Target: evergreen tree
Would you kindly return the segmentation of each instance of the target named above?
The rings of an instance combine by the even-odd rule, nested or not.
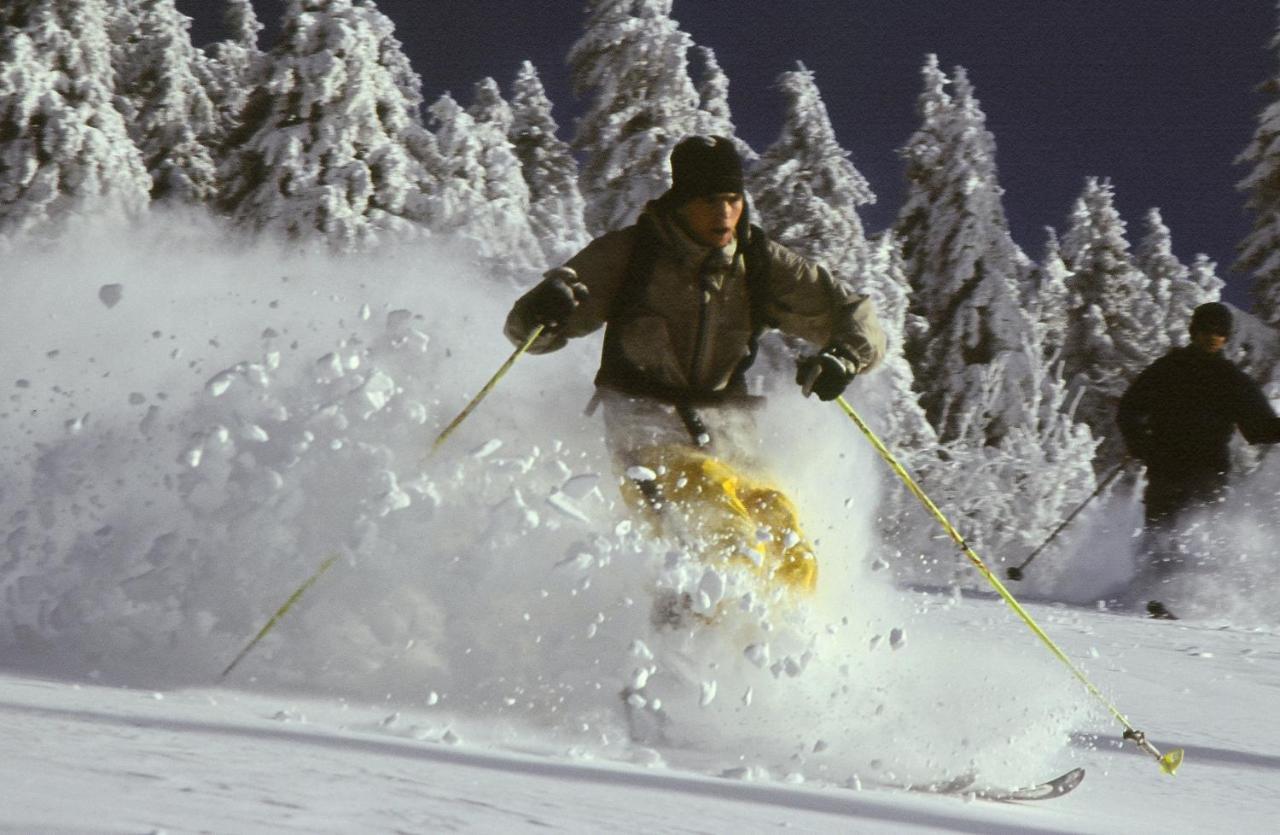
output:
[[[587,244],[588,239],[584,223],[585,205],[578,186],[578,166],[567,143],[557,136],[558,127],[552,116],[552,107],[535,67],[528,60],[522,64],[514,82],[511,102],[512,118],[509,136],[529,191],[530,201],[529,221],[548,264],[561,264]]]
[[[390,21],[371,4],[342,0],[287,0],[280,39],[269,55],[261,83],[253,92],[243,112],[239,128],[228,137],[222,203],[237,224],[254,231],[274,231],[299,240],[320,237],[336,250],[350,250],[370,245],[386,235],[411,234],[426,217],[426,177],[421,157],[430,146],[416,112],[421,100],[417,78],[407,74],[407,63]]]
[[[120,15],[119,22],[132,29],[123,32],[116,42],[116,106],[124,116],[129,134],[140,151],[151,179],[151,199],[190,204],[210,203],[217,190],[216,168],[212,151],[219,129],[216,111],[201,80],[204,58],[190,41],[190,19],[179,13],[173,0],[137,0]]]
[[[484,78],[475,85],[472,104],[468,110],[478,142],[479,163],[483,174],[484,215],[481,219],[484,228],[472,231],[489,241],[489,247],[500,259],[494,266],[509,276],[525,275],[546,268],[541,246],[531,227],[531,199],[520,161],[509,138],[514,122],[512,109],[502,96],[497,83],[491,78]]]
[[[1072,273],[1068,286],[1070,292],[1069,325],[1063,352],[1064,373],[1073,390],[1081,395],[1079,414],[1102,441],[1100,466],[1106,467],[1123,456],[1123,447],[1114,424],[1114,412],[1120,396],[1140,371],[1166,351],[1169,344],[1165,320],[1166,309],[1159,306],[1145,274],[1134,265],[1125,233],[1125,224],[1115,207],[1112,184],[1090,177],[1071,214],[1070,227],[1062,239],[1062,257]]]
[[[586,227],[593,236],[631,224],[647,201],[660,195],[670,185],[669,154],[678,141],[698,131],[700,99],[688,73],[688,52],[693,42],[671,17],[672,0],[589,0],[584,35],[572,46],[569,57],[577,95],[592,97],[586,112],[580,119],[573,147],[585,157],[580,183],[586,203]]]
[[[856,209],[876,200],[867,181],[850,160],[850,153],[839,145],[812,73],[800,65],[798,70],[782,73],[777,84],[788,98],[781,135],[765,152],[748,180],[754,204],[763,224],[774,238],[803,255],[831,269],[838,277],[851,282],[862,282],[869,247]]]
[[[1171,345],[1182,346],[1189,343],[1188,323],[1195,308],[1204,303],[1219,301],[1225,283],[1217,274],[1217,265],[1205,253],[1196,253],[1184,278],[1172,283],[1170,297],[1170,311],[1168,318]]]
[[[238,128],[241,113],[255,84],[255,74],[259,69],[262,53],[258,46],[258,37],[263,27],[256,15],[250,0],[225,0],[224,18],[229,37],[214,44],[210,50],[210,56],[205,65],[205,82],[210,98],[218,113],[219,126],[217,135],[224,137]]]
[[[541,259],[541,251],[527,224],[527,216],[512,215],[512,206],[519,204],[519,198],[494,201],[485,194],[491,180],[485,164],[493,149],[491,140],[501,128],[495,129],[494,124],[477,125],[475,118],[446,93],[429,108],[429,124],[434,136],[434,154],[429,166],[432,185],[430,224],[433,231],[455,235],[470,241],[490,270],[509,278],[522,279],[539,266],[531,259]],[[520,211],[529,212],[527,189],[524,195],[525,207]],[[501,125],[510,126],[510,118],[499,117]]]
[[[1270,98],[1258,115],[1258,123],[1251,141],[1236,162],[1251,165],[1251,172],[1237,185],[1249,194],[1245,207],[1255,214],[1252,229],[1239,246],[1240,255],[1235,268],[1253,273],[1254,308],[1258,316],[1273,327],[1280,327],[1280,72],[1263,82],[1259,90]],[[1280,31],[1270,41],[1270,47],[1280,53]]]
[[[147,204],[149,181],[137,149],[129,139],[124,120],[111,101],[115,82],[108,36],[108,6],[105,0],[9,0],[0,6],[0,235],[17,235],[57,221],[76,211],[142,211]]]
[[[1028,285],[1033,291],[1025,301],[1035,320],[1042,356],[1048,361],[1056,360],[1063,348],[1068,324],[1068,306],[1069,292],[1067,286],[1070,274],[1062,258],[1059,242],[1055,230],[1047,226],[1047,237],[1044,256]]]
[[[995,145],[963,68],[955,70],[952,97],[932,55],[923,69],[925,88],[920,99],[921,127],[902,151],[908,163],[908,195],[895,229],[903,244],[913,312],[928,324],[927,338],[909,338],[906,348],[928,416],[944,441],[958,436],[958,420],[971,413],[966,402],[979,394],[994,363],[1002,370],[1004,397],[990,401],[993,411],[985,416],[987,443],[996,443],[1011,428],[1026,419],[1024,386],[1038,357],[1025,354],[1026,339],[1035,332],[1018,290],[1031,266],[1010,236],[994,159]]]
[[[1182,307],[1189,298],[1182,291],[1195,292],[1190,283],[1188,268],[1177,259],[1172,250],[1171,232],[1163,221],[1158,208],[1150,208],[1144,217],[1146,230],[1135,249],[1134,256],[1135,265],[1145,274],[1150,284],[1150,290],[1158,311],[1163,311],[1164,327],[1168,344],[1174,344],[1185,332],[1191,308]],[[1174,287],[1179,287],[1179,301],[1176,307],[1174,301]]]
[[[695,125],[696,132],[702,135],[721,136],[732,139],[747,168],[757,162],[758,156],[746,142],[737,137],[728,100],[729,90],[729,81],[711,48],[696,46],[693,50],[695,58],[700,68],[697,75],[696,87],[699,98],[699,109]]]

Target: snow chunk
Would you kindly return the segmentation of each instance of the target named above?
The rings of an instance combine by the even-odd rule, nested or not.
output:
[[[893,650],[897,650],[906,644],[906,638],[904,630],[899,627],[895,627],[890,630],[889,639],[890,645]]]
[[[475,459],[483,459],[491,455],[500,449],[503,445],[503,441],[494,437],[479,447],[473,450],[470,454]]]
[[[652,481],[657,479],[657,472],[647,467],[635,465],[628,468],[625,473],[627,478],[636,481]]]
[[[108,309],[112,308],[121,301],[123,293],[123,285],[118,283],[102,285],[99,289],[98,298]]]
[[[717,692],[717,680],[711,680],[702,683],[700,693],[699,706],[706,708],[715,699]]]
[[[584,523],[589,523],[589,517],[578,508],[570,497],[559,491],[557,491],[548,496],[546,502],[552,507],[563,515]]]
[[[205,391],[211,396],[216,398],[224,394],[236,377],[235,369],[227,369],[215,375],[206,382],[205,387]]]
[[[600,480],[600,475],[595,473],[590,473],[572,476],[560,488],[561,492],[574,499],[582,499],[596,487]]]
[[[366,420],[375,413],[381,411],[396,392],[396,383],[390,376],[379,370],[374,372],[357,390],[355,394],[358,400],[357,413],[362,420]]]

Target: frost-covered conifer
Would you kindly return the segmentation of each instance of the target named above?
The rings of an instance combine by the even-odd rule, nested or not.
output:
[[[927,413],[944,441],[957,436],[957,419],[972,413],[966,402],[988,386],[993,363],[1004,377],[1004,397],[991,401],[993,411],[987,415],[987,441],[993,443],[1025,419],[1026,385],[1032,374],[1029,365],[1040,360],[1024,352],[1028,338],[1034,336],[1033,324],[1022,304],[1019,288],[1031,265],[1010,236],[996,173],[994,141],[963,68],[956,69],[951,96],[933,55],[923,69],[925,87],[919,102],[922,125],[902,151],[908,166],[909,192],[895,229],[903,244],[913,312],[929,324],[926,339],[909,338],[906,348]]]
[[[129,26],[115,42],[116,106],[124,116],[130,136],[141,152],[151,180],[151,199],[201,205],[211,201],[218,189],[213,150],[219,131],[217,113],[201,80],[205,57],[190,43],[190,19],[178,12],[174,0],[136,0],[119,19],[120,27]]]
[[[500,116],[502,126],[478,125],[472,115],[446,93],[429,108],[429,125],[434,135],[434,155],[429,167],[432,184],[430,222],[433,231],[455,234],[470,240],[491,269],[507,277],[523,279],[538,266],[532,259],[541,259],[541,251],[527,224],[527,218],[513,216],[511,202],[493,202],[486,194],[489,178],[485,163],[493,144],[485,137],[502,130],[503,142],[511,119]],[[525,190],[523,211],[528,212],[528,194]],[[507,150],[514,162],[514,153]]]
[[[698,66],[695,85],[699,96],[699,111],[696,118],[695,131],[702,135],[722,136],[731,139],[747,167],[752,166],[759,157],[748,144],[737,136],[728,100],[729,80],[720,65],[713,50],[708,47],[694,46],[693,51]]]
[[[222,203],[236,223],[250,230],[278,232],[298,241],[318,237],[339,251],[369,246],[387,234],[411,234],[427,218],[421,153],[429,146],[417,110],[420,100],[418,79],[410,74],[392,23],[371,4],[342,0],[288,0],[280,39],[266,60],[261,81],[245,107],[239,128],[228,137]]]
[[[529,191],[530,201],[529,222],[549,264],[561,264],[588,243],[584,220],[585,206],[578,185],[578,166],[567,143],[557,136],[558,127],[551,113],[552,107],[535,67],[528,60],[522,64],[514,81],[511,100],[512,120],[509,136]]]
[[[205,82],[211,100],[219,113],[219,137],[229,134],[239,126],[239,118],[254,85],[254,74],[263,55],[258,45],[258,38],[263,26],[256,15],[250,0],[225,0],[224,19],[229,37],[214,44],[209,51],[210,55],[205,67]]]
[[[1254,275],[1253,291],[1256,314],[1271,326],[1280,326],[1280,71],[1266,80],[1259,88],[1270,99],[1259,113],[1252,140],[1236,161],[1251,166],[1249,173],[1237,186],[1248,194],[1246,206],[1254,215],[1253,228],[1239,246],[1240,256],[1235,266]],[[1270,47],[1280,53],[1280,31],[1271,40]]]
[[[491,78],[484,78],[474,86],[472,105],[468,109],[478,143],[479,162],[483,173],[483,193],[486,210],[482,218],[476,218],[485,225],[472,233],[489,240],[489,249],[500,257],[499,265],[504,273],[514,276],[539,271],[546,266],[541,246],[531,227],[531,199],[520,161],[509,138],[514,121],[512,109],[502,96],[497,83]]]
[[[129,139],[123,118],[112,104],[114,81],[108,33],[108,4],[103,0],[7,0],[0,8],[0,234],[12,236],[40,227],[74,212],[142,211],[148,202],[149,181],[138,151]]]
[[[868,256],[868,245],[856,209],[876,200],[867,181],[850,160],[850,153],[839,145],[812,73],[800,65],[798,69],[781,74],[777,84],[788,99],[780,137],[763,153],[748,182],[755,207],[763,225],[774,238],[803,255],[829,268],[839,278],[859,286]]]
[[[1067,285],[1070,292],[1069,325],[1063,351],[1064,375],[1081,397],[1079,413],[1102,441],[1101,454],[1103,467],[1118,459],[1123,450],[1113,418],[1119,398],[1139,372],[1167,350],[1169,343],[1165,320],[1167,306],[1160,306],[1151,291],[1149,278],[1133,263],[1123,221],[1114,205],[1114,190],[1110,183],[1090,177],[1072,212],[1069,229],[1062,237],[1062,256],[1072,274]]]
[[[1069,294],[1067,283],[1070,273],[1062,258],[1057,234],[1053,228],[1046,227],[1047,238],[1044,257],[1037,267],[1029,284],[1030,294],[1025,300],[1035,320],[1042,356],[1047,360],[1053,360],[1059,356],[1064,343],[1068,321],[1067,311]]]
[[[647,201],[660,195],[670,184],[669,155],[676,143],[699,130],[699,96],[688,73],[688,53],[693,41],[671,17],[672,0],[589,0],[584,34],[572,47],[569,56],[576,94],[592,98],[579,123],[573,147],[585,156],[580,182],[586,205],[587,230],[594,235],[631,224]]]
[[[1144,217],[1146,230],[1134,250],[1135,265],[1145,274],[1150,282],[1150,291],[1158,309],[1163,311],[1164,327],[1170,343],[1176,343],[1186,332],[1186,324],[1195,305],[1185,306],[1196,294],[1195,289],[1190,283],[1188,268],[1177,259],[1172,250],[1172,242],[1170,230],[1164,223],[1158,208],[1150,208]],[[1178,300],[1175,304],[1175,287],[1177,288]]]
[[[1217,265],[1205,253],[1197,253],[1188,267],[1185,276],[1171,283],[1168,328],[1171,344],[1178,347],[1189,343],[1188,323],[1195,308],[1204,303],[1219,301],[1225,283],[1217,274]]]

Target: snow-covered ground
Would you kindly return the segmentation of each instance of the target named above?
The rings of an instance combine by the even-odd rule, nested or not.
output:
[[[357,260],[299,256],[224,243],[199,224],[81,230],[74,246],[6,256],[0,346],[7,377],[0,407],[0,685],[0,827],[12,832],[568,830],[680,831],[1273,832],[1280,730],[1270,716],[1280,672],[1271,524],[1275,493],[1265,468],[1242,492],[1241,511],[1212,540],[1222,565],[1175,594],[1192,619],[1159,623],[1093,605],[1127,575],[1133,502],[1121,494],[1062,550],[1042,556],[1057,587],[1025,583],[1030,611],[1118,707],[1160,747],[1184,746],[1188,761],[1173,779],[1119,739],[1121,728],[997,599],[894,588],[870,529],[882,466],[840,412],[779,387],[760,424],[776,477],[801,508],[822,560],[820,595],[806,607],[774,607],[646,536],[620,505],[596,418],[584,414],[597,344],[589,339],[554,356],[525,358],[434,457],[430,440],[510,353],[499,324],[518,290],[479,275],[457,251],[427,243]],[[973,772],[982,784],[1017,785],[1079,766],[1090,774],[1077,792],[1052,802],[1016,805],[925,795],[885,787]],[[656,630],[649,620],[654,588],[678,586],[721,615],[712,627]],[[225,680],[218,675],[284,600],[332,553],[340,559]],[[875,420],[874,381],[853,395]],[[621,691],[639,689],[629,728]]]

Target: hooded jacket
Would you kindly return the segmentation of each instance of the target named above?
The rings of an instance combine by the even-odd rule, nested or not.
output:
[[[742,373],[753,356],[756,332],[766,325],[836,353],[859,374],[874,368],[883,358],[886,340],[869,298],[850,291],[826,270],[773,241],[765,241],[756,302],[747,283],[744,234],[721,250],[694,242],[673,214],[656,201],[648,205],[640,223],[650,223],[658,239],[651,268],[638,289],[625,284],[638,278],[629,270],[641,233],[639,224],[599,237],[544,280],[564,280],[566,267],[588,292],[561,328],[538,339],[529,350],[540,354],[561,348],[568,339],[582,336],[606,325],[606,370],[620,359],[635,372],[623,379],[602,372],[596,383],[672,401],[697,401],[742,395]],[[528,293],[515,304],[506,322],[505,335],[519,345],[536,325],[527,307]]]

